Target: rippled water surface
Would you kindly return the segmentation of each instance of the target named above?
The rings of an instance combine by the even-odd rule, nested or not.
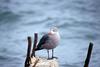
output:
[[[60,66],[61,67],[83,67],[85,58],[86,58],[86,55],[89,42],[93,42],[94,44],[93,52],[91,58],[90,64],[89,67],[100,67],[100,24],[100,1],[98,0],[0,0],[0,67],[23,67],[26,55],[27,45],[27,36],[32,36],[33,38],[34,32],[38,32],[39,36],[39,38],[45,33],[43,32],[47,32],[51,26],[57,25],[59,29],[61,37],[61,40],[59,45],[56,49],[55,47],[55,55],[58,56],[59,59],[58,59]],[[47,55],[46,51],[44,50],[36,53],[37,55],[46,57]]]

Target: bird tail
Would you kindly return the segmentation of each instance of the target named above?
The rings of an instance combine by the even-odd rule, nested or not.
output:
[[[43,49],[37,48],[36,47],[35,51],[41,50]]]
[[[42,50],[44,48],[37,46],[37,49],[36,47],[35,51]]]

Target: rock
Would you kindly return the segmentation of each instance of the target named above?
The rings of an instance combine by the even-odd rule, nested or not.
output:
[[[55,58],[53,59],[48,60],[45,58],[44,58],[35,57],[31,58],[31,66],[34,67],[59,67],[57,60]]]

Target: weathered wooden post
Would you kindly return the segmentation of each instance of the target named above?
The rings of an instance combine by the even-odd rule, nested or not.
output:
[[[90,42],[87,55],[85,62],[84,67],[88,67],[89,65],[89,63],[92,51],[93,47],[93,43]]]
[[[32,43],[31,37],[28,37],[28,43],[27,56],[25,62],[25,67],[29,67],[30,65],[31,59],[30,55],[31,51],[31,47]]]
[[[33,57],[34,56],[35,58],[35,50],[38,40],[38,34],[36,33],[34,33],[34,42],[32,52],[31,57]]]

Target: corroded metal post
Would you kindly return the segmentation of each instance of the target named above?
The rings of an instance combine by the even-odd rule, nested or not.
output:
[[[31,47],[32,43],[31,37],[28,37],[28,43],[27,56],[25,62],[25,67],[29,67],[30,65],[31,59],[30,55],[31,51]]]
[[[92,51],[93,47],[93,43],[90,42],[87,55],[85,62],[84,67],[88,67],[89,65],[89,63]]]
[[[38,34],[36,33],[34,33],[34,42],[32,52],[31,57],[34,56],[35,58],[35,51],[38,40]]]

